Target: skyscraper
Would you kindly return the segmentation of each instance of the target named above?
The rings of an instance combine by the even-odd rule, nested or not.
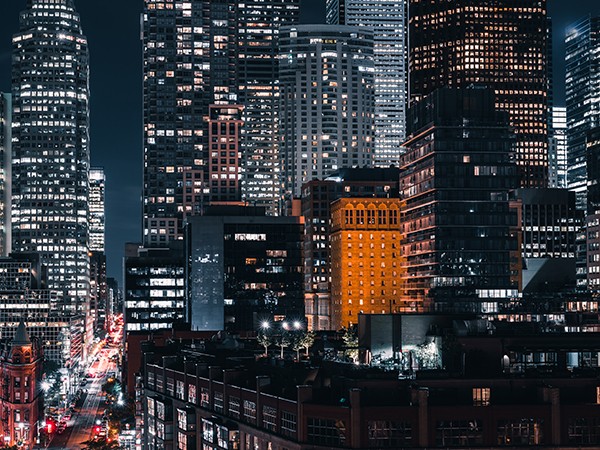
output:
[[[280,206],[281,188],[281,160],[279,156],[279,83],[278,79],[279,27],[286,25],[293,25],[298,22],[300,0],[251,0],[238,3],[238,46],[236,63],[239,82],[239,104],[243,106],[243,123],[240,147],[242,158],[242,198],[253,205],[266,207],[271,214],[276,214]]]
[[[281,155],[284,165],[283,187],[285,195],[300,197],[303,183],[316,178],[321,179],[339,168],[371,166],[373,156],[373,142],[374,80],[372,32],[355,27],[323,25],[303,25],[296,27],[283,27],[280,32],[281,61],[280,65]]]
[[[326,0],[327,11],[326,16],[328,24],[334,24],[365,27],[373,30],[375,78],[374,82],[375,98],[374,121],[375,121],[373,150],[375,166],[386,167],[392,164],[398,165],[403,141],[406,133],[406,111],[408,91],[407,62],[407,29],[408,25],[407,0]]]
[[[567,121],[567,112],[565,107],[551,107],[551,121],[549,151],[549,187],[556,188],[567,188]]]
[[[587,184],[586,165],[586,137],[588,132],[594,128],[600,126],[600,112],[597,99],[600,92],[600,17],[586,16],[569,27],[565,38],[566,48],[566,87],[568,166],[568,188],[576,192],[578,209],[586,209],[586,188]]]
[[[10,179],[11,175],[12,147],[12,100],[10,94],[0,93],[0,255],[6,256],[10,253],[11,243],[10,211],[11,209],[11,183]]]
[[[242,194],[242,199],[269,207],[274,214],[280,195],[277,121],[278,92],[277,79],[278,29],[281,24],[292,24],[298,20],[300,0],[254,0],[247,2],[228,0],[176,0],[169,2],[158,0],[145,0],[143,20],[144,68],[144,245],[166,246],[170,240],[182,239],[183,220],[190,215],[197,214],[212,201],[229,201]],[[235,149],[226,148],[240,154],[231,159],[229,154],[223,157],[227,170],[236,164],[238,169],[232,172],[214,174],[214,144],[219,145],[218,164],[221,170],[221,145],[212,141],[209,125],[214,127],[219,116],[229,125],[240,118],[230,114],[214,116],[213,112],[227,106],[238,109],[242,116],[237,124]]]
[[[465,0],[448,1],[410,0],[409,64],[411,100],[419,99],[441,87],[463,88],[472,85],[484,86],[495,90],[497,107],[510,113],[510,123],[516,134],[516,157],[520,172],[521,187],[546,187],[548,176],[548,52],[548,22],[546,12],[546,0],[491,0],[484,2]]]
[[[90,215],[89,225],[90,229],[90,250],[95,251],[104,252],[105,248],[105,176],[103,168],[92,168],[89,175],[90,183],[89,203]]]
[[[495,302],[494,298],[506,296],[513,286],[511,280],[511,253],[517,249],[517,238],[510,235],[517,223],[517,214],[509,208],[508,192],[518,186],[517,169],[513,159],[514,141],[506,113],[497,111],[494,106],[494,91],[476,88],[462,90],[445,88],[433,93],[409,109],[409,137],[405,144],[407,151],[402,157],[400,184],[401,197],[404,202],[401,214],[403,240],[401,253],[406,259],[406,267],[402,272],[404,287],[403,299],[407,308],[418,308],[431,301],[437,303],[476,309],[484,302]]]
[[[13,93],[12,236],[13,252],[37,252],[48,271],[48,288],[63,292],[67,310],[84,313],[88,306],[90,285],[88,207],[89,191],[89,76],[87,39],[82,33],[79,16],[72,0],[28,0],[26,10],[20,14],[20,30],[13,38],[13,62],[12,67]]]
[[[154,246],[167,246],[169,241],[182,238],[182,227],[184,216],[195,213],[212,198],[208,181],[208,124],[209,106],[213,104],[225,105],[237,103],[237,85],[234,55],[236,50],[236,22],[235,5],[229,0],[206,1],[202,0],[165,2],[161,0],[145,0],[143,19],[144,73],[144,183],[143,196],[144,244]],[[185,203],[184,181],[186,177],[198,180],[197,204]]]

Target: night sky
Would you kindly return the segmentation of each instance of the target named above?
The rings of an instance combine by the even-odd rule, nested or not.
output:
[[[75,0],[82,17],[83,30],[89,41],[91,61],[91,139],[92,165],[105,167],[107,178],[107,247],[109,276],[115,277],[120,281],[122,272],[121,263],[124,242],[140,242],[141,233],[142,145],[142,109],[140,19],[143,0]],[[563,37],[569,24],[588,13],[600,15],[600,3],[596,0],[549,0],[550,15],[554,20],[554,66],[555,104],[560,105],[564,100],[564,48]],[[3,0],[0,18],[0,91],[10,92],[11,35],[18,30],[18,14],[25,4],[25,0]],[[325,0],[302,0],[302,22],[315,23],[323,22]]]

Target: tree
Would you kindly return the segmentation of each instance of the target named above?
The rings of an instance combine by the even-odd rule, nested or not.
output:
[[[307,356],[309,355],[309,348],[313,345],[315,338],[315,334],[311,331],[301,331],[294,334],[293,342],[292,347],[296,352],[296,357],[299,361],[299,351],[304,348]]]
[[[277,337],[277,344],[280,348],[280,358],[283,359],[284,357],[284,348],[290,345],[290,338],[288,333],[284,331],[282,331]]]
[[[268,334],[264,332],[260,332],[257,336],[257,341],[259,345],[263,346],[265,351],[264,352],[265,356],[268,356],[268,347],[272,345],[273,343],[273,337]]]
[[[359,344],[356,329],[354,328],[344,329],[342,339],[344,343],[345,349],[345,355],[353,361],[356,361],[358,358],[358,348]]]

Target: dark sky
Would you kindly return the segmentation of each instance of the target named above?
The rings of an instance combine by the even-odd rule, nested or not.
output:
[[[104,166],[107,176],[107,247],[109,275],[121,279],[121,260],[124,242],[140,240],[141,232],[142,144],[141,58],[140,33],[140,14],[143,4],[142,0],[75,0],[81,14],[84,31],[89,40],[91,60],[91,143],[93,166]],[[550,15],[554,20],[554,36],[555,98],[558,105],[564,100],[563,36],[568,24],[586,14],[600,14],[600,3],[596,0],[549,0]],[[0,18],[0,91],[10,91],[10,70],[11,36],[18,28],[18,13],[24,6],[26,0],[3,0]],[[302,0],[302,21],[308,23],[323,22],[325,0]]]

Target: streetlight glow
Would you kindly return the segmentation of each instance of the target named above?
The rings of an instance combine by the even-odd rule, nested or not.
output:
[[[294,321],[293,325],[296,330],[300,329],[301,327],[301,323],[298,321]]]
[[[261,328],[265,330],[270,328],[270,323],[267,321],[263,321],[261,324]]]

